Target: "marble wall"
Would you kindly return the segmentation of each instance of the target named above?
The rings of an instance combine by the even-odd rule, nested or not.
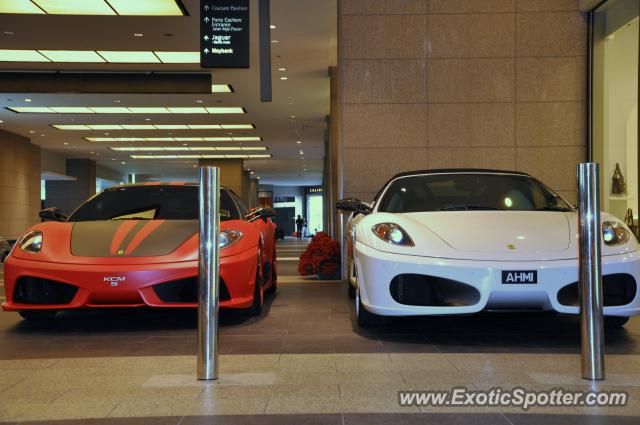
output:
[[[369,201],[383,183],[395,173],[415,169],[454,167],[475,167],[519,170],[531,173],[571,200],[575,199],[575,164],[585,159],[587,59],[587,18],[579,13],[577,0],[339,0],[339,131],[344,169],[343,188],[345,196],[355,195]]]

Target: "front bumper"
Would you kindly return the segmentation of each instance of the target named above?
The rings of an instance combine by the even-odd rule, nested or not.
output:
[[[362,244],[357,244],[355,259],[356,263],[360,298],[367,310],[373,313],[386,316],[404,316],[470,314],[486,310],[524,310],[555,311],[560,313],[579,314],[579,307],[561,304],[558,299],[558,293],[561,289],[578,281],[578,267],[577,260],[568,260],[525,262],[505,262],[447,259],[393,254],[379,251]],[[408,305],[397,302],[391,294],[390,285],[395,277],[404,274],[422,275],[451,280],[476,289],[479,296],[467,305],[448,305],[440,306]],[[640,283],[640,252],[602,257],[603,276],[614,274],[627,274],[632,276],[636,283],[636,292],[631,302],[621,305],[604,307],[604,314],[614,316],[631,316],[640,314],[640,299],[637,288]],[[502,284],[502,270],[537,270],[538,284]]]
[[[4,274],[6,302],[1,305],[4,311],[45,310],[58,310],[84,308],[151,307],[182,308],[197,308],[197,301],[194,295],[197,291],[198,261],[192,261],[135,265],[103,265],[98,262],[93,265],[87,265],[51,263],[20,259],[12,257],[6,261]],[[221,258],[220,267],[220,277],[227,290],[228,299],[220,301],[220,308],[246,308],[252,305],[257,263],[257,249],[251,249],[239,254]],[[77,289],[68,303],[24,303],[16,293],[16,285],[22,278],[44,280],[70,285]],[[182,298],[169,299],[157,291],[157,285],[181,281],[187,284],[182,289]],[[183,296],[185,288],[189,295]]]

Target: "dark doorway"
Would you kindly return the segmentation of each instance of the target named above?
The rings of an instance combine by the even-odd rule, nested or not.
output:
[[[295,229],[295,207],[285,207],[283,208],[275,208],[277,214],[276,217],[277,229],[283,229],[286,236],[291,236]]]

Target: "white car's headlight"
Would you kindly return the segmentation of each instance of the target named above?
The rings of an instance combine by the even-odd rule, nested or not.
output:
[[[220,232],[219,245],[221,249],[229,247],[237,242],[243,237],[243,233],[239,231],[233,230],[223,230]]]
[[[386,242],[396,245],[413,247],[415,244],[407,233],[403,228],[396,224],[392,223],[380,223],[373,226],[372,230],[377,237]]]
[[[618,223],[609,221],[607,221],[602,224],[603,239],[605,244],[611,246],[620,245],[625,243],[629,241],[630,237],[630,232]]]
[[[18,244],[21,250],[32,253],[38,253],[42,250],[43,236],[42,232],[38,231],[30,231],[23,236],[19,241]]]

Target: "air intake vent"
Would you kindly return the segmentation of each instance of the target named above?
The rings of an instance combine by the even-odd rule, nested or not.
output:
[[[425,306],[445,307],[466,306],[473,305],[479,302],[480,298],[480,293],[473,287],[463,283],[443,278],[431,276],[414,274],[402,274],[397,276],[391,281],[390,288],[390,292],[393,299],[397,302],[404,305]]]
[[[197,303],[197,293],[198,277],[193,277],[159,284],[152,287],[160,300],[166,303]],[[220,301],[225,301],[230,299],[230,295],[227,287],[224,281],[220,278],[220,287],[219,291]]]
[[[57,305],[64,304],[69,304],[73,299],[77,292],[78,288],[72,285],[64,283],[43,279],[31,277],[21,277],[18,280],[13,293],[13,300],[15,303],[40,305],[51,304]]]

